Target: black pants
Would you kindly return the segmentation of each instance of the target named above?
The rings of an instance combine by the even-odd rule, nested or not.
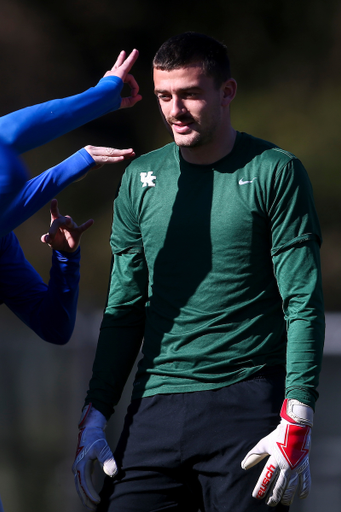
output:
[[[263,437],[275,429],[279,422],[279,413],[284,395],[284,370],[278,367],[273,371],[218,390],[155,396],[133,401],[129,407],[123,431],[115,455],[120,471],[115,479],[106,478],[101,494],[101,502],[97,509],[98,512],[242,512],[289,511],[288,507],[278,506],[272,509],[266,505],[265,500],[258,501],[250,496],[263,467],[265,461],[247,471],[241,470],[241,461],[249,450]]]

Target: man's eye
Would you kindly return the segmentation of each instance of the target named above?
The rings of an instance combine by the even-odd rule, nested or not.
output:
[[[160,94],[156,97],[161,101],[166,101],[170,100],[170,96],[168,95]]]

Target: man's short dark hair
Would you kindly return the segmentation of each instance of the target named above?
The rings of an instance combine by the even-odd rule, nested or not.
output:
[[[226,46],[209,36],[194,32],[185,32],[185,33],[174,36],[161,45],[153,60],[153,67],[165,71],[172,71],[172,70],[186,67],[190,65],[197,64],[201,66],[205,75],[214,78],[217,87],[230,78],[231,78],[230,65]]]

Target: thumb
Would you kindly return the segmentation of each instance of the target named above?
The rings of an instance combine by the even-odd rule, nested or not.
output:
[[[108,476],[113,477],[117,472],[117,466],[112,452],[108,444],[106,442],[98,456],[98,460],[102,466],[104,471]]]
[[[113,477],[117,472],[117,465],[115,460],[112,456],[112,458],[106,460],[103,466],[103,470],[108,476]]]
[[[242,469],[247,470],[254,466],[263,460],[263,459],[269,455],[268,453],[259,454],[251,453],[246,456],[241,463],[241,465]]]
[[[49,244],[51,240],[48,233],[47,233],[43,235],[42,235],[40,240],[41,240],[42,243]]]
[[[247,470],[259,463],[261,461],[270,454],[270,445],[269,447],[270,441],[269,436],[266,436],[259,441],[247,454],[241,463],[242,469]]]

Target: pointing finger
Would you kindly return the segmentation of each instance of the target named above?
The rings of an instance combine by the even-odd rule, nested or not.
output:
[[[50,208],[51,218],[55,219],[59,217],[60,215],[59,209],[58,207],[58,203],[57,199],[53,199],[51,202]]]
[[[123,50],[122,50],[119,55],[114,65],[111,70],[113,70],[112,71],[116,69],[122,65],[124,61],[126,56],[126,52]]]
[[[138,50],[134,49],[126,59],[126,51],[122,51],[119,55],[114,65],[111,70],[106,72],[104,76],[109,76],[114,75],[120,77],[125,83],[126,76],[129,72],[137,59],[139,54]]]
[[[122,68],[124,68],[124,70],[127,74],[129,72],[133,65],[136,61],[139,55],[139,53],[137,49],[133,49],[133,50],[125,60],[122,64]]]

